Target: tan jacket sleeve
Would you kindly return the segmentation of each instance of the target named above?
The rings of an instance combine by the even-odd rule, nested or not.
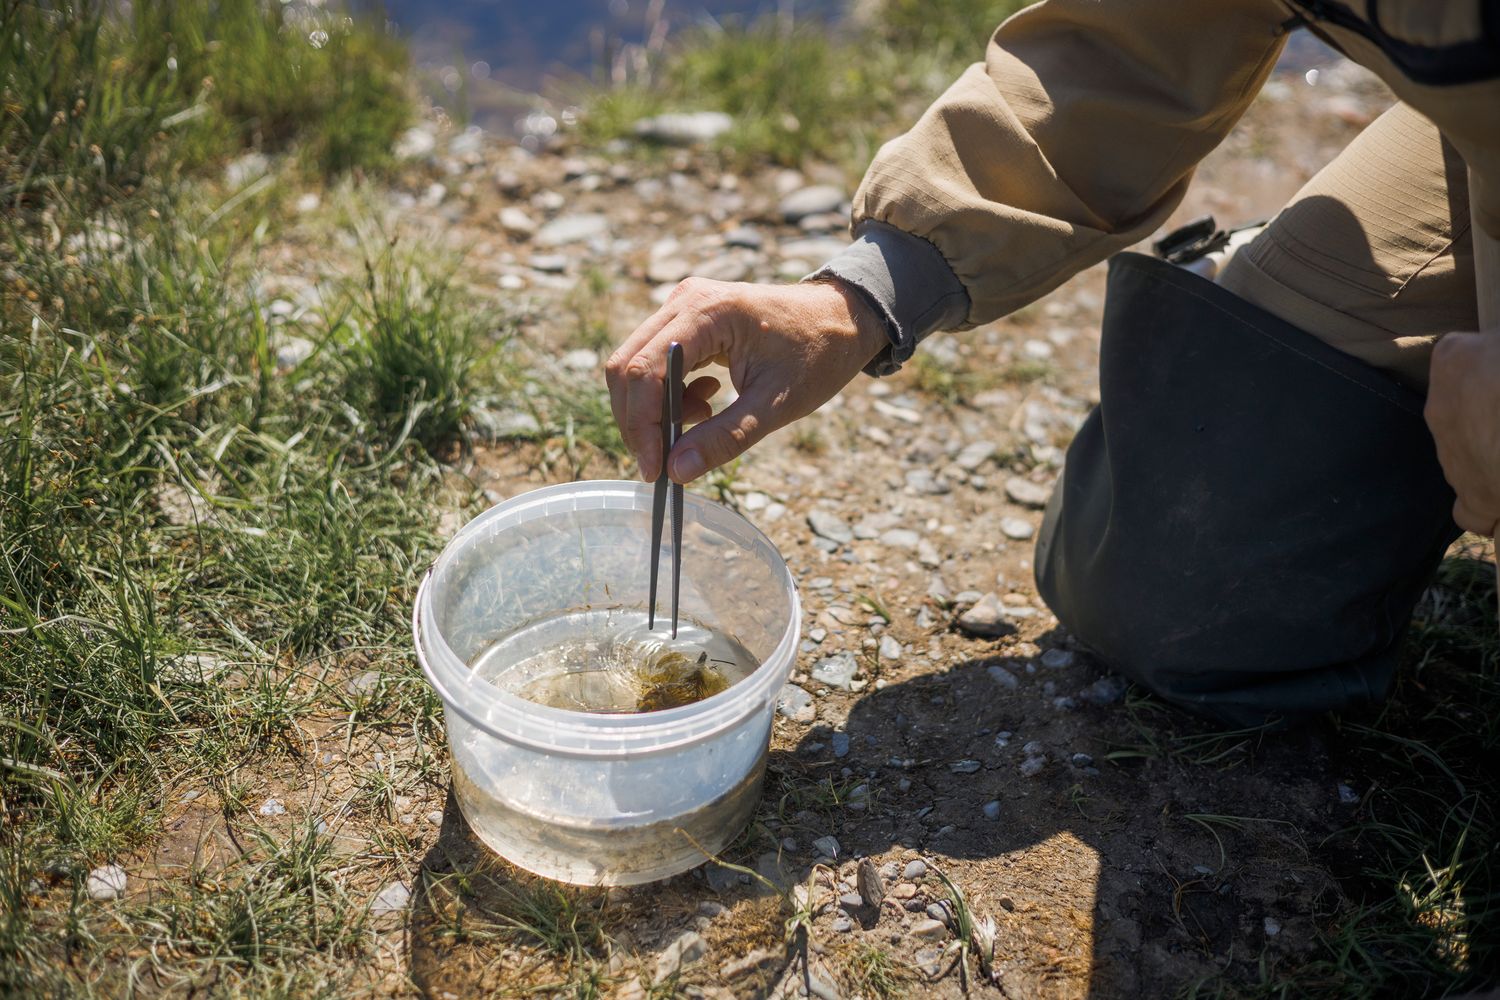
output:
[[[1182,198],[1195,166],[1230,130],[1263,84],[1283,46],[1288,11],[1273,0],[1046,0],[1011,17],[995,32],[984,63],[971,66],[908,132],[881,148],[853,200],[856,234],[864,223],[883,223],[929,242],[945,260],[969,296],[964,326],[988,322],[1045,294],[1074,274],[1155,231]]]

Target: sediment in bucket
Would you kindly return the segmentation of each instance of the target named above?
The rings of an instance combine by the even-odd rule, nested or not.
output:
[[[520,867],[555,879],[582,884],[636,884],[681,873],[727,845],[745,827],[759,797],[776,698],[795,658],[800,612],[795,588],[783,560],[763,534],[728,508],[689,495],[683,545],[682,606],[685,620],[731,638],[758,664],[742,680],[701,701],[643,714],[566,711],[526,700],[475,674],[476,659],[511,635],[566,612],[644,609],[648,582],[650,489],[629,482],[593,482],[547,488],[509,500],[478,517],[454,537],[422,584],[414,614],[414,637],[424,672],[444,702],[456,797],[476,836]]]

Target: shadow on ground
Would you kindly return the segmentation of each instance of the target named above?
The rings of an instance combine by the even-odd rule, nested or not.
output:
[[[1285,733],[1214,731],[1134,690],[1113,705],[1091,705],[1055,692],[1088,689],[1100,673],[1079,652],[1057,669],[1006,654],[973,659],[847,700],[847,716],[805,728],[778,719],[765,794],[751,829],[724,855],[786,884],[806,877],[819,837],[837,837],[839,891],[853,888],[853,859],[870,857],[889,871],[919,857],[949,873],[977,915],[994,917],[998,926],[994,985],[974,988],[1010,997],[1120,997],[1177,993],[1197,983],[1254,985],[1279,966],[1307,961],[1360,877],[1358,858],[1341,854],[1349,829],[1364,819],[1377,788],[1371,774],[1349,773],[1338,722]],[[632,981],[658,986],[650,995],[761,997],[785,991],[793,952],[783,939],[787,903],[753,879],[709,866],[657,885],[614,891],[560,889],[496,859],[470,832],[450,794],[439,841],[422,861],[408,932],[413,981],[429,996],[466,996],[522,988],[574,995],[644,995]],[[960,996],[960,983],[939,942],[915,938],[909,931],[947,892],[931,870],[907,887],[900,873],[886,882],[893,899],[878,910],[851,906],[849,928],[836,929],[836,907],[815,917],[811,942],[814,993],[884,995],[870,983],[870,955],[884,953],[910,996]],[[662,976],[657,953],[691,930],[708,946],[704,960]],[[1067,636],[1055,632],[1038,640],[1042,648],[1066,648]],[[847,734],[848,750],[836,757],[833,733]],[[995,667],[1017,681],[997,681]]]

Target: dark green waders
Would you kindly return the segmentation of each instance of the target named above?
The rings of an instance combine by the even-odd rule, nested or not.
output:
[[[1127,253],[1111,260],[1101,342],[1100,402],[1072,443],[1039,535],[1035,565],[1040,593],[1065,627],[1104,663],[1174,703],[1233,725],[1286,721],[1376,702],[1388,694],[1410,612],[1457,530],[1451,519],[1453,495],[1442,475],[1416,392],[1196,275],[1150,257]]]

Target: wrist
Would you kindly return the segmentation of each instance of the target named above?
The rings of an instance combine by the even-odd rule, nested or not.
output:
[[[829,300],[835,335],[846,343],[851,354],[856,356],[861,368],[867,365],[877,356],[891,347],[892,339],[886,322],[875,306],[858,287],[832,274],[822,274],[806,281],[807,287],[822,289]]]

